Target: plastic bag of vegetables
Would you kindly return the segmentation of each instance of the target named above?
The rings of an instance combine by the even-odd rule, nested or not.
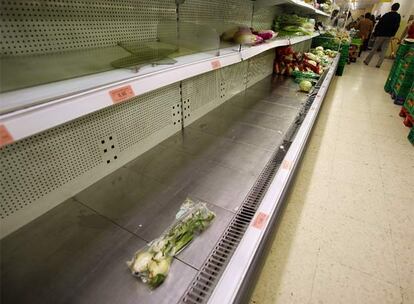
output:
[[[162,284],[168,275],[173,258],[176,255],[188,245],[198,233],[200,233],[206,229],[214,218],[215,214],[207,208],[206,204],[201,202],[195,202],[187,198],[181,206],[176,216],[176,221],[158,238],[149,243],[146,247],[136,252],[134,256],[131,260],[126,262],[133,275],[140,278],[143,282],[148,284],[151,288],[155,288]]]

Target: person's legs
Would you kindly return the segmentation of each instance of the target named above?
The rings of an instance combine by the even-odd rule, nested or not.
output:
[[[370,40],[367,39],[363,39],[363,42],[361,46],[360,45],[360,49],[359,52],[358,57],[360,57],[362,52],[367,50],[368,41]]]
[[[376,67],[380,67],[385,57],[385,54],[388,48],[389,43],[391,39],[390,37],[383,37],[383,41],[381,46],[381,50],[380,57],[377,63]]]
[[[365,64],[368,65],[374,55],[379,47],[381,47],[382,44],[385,37],[376,37],[375,40],[374,44],[372,49],[364,61]]]

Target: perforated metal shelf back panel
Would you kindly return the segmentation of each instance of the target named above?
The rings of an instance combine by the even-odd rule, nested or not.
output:
[[[176,6],[174,0],[102,0],[98,1],[50,0],[28,1],[17,0],[13,1],[1,1],[0,25],[1,29],[0,43],[1,47],[0,56],[7,56],[43,54],[64,51],[114,46],[120,41],[145,41],[154,40],[157,36],[157,26],[161,21],[176,20]],[[171,28],[172,34],[176,30]]]
[[[35,208],[45,203],[48,195],[54,192],[69,191],[65,186],[89,174],[85,182],[85,186],[117,168],[167,137],[173,134],[181,128],[180,89],[177,83],[138,97],[132,100],[94,113],[74,121],[7,146],[0,150],[0,215],[1,219],[13,220],[12,217],[29,208]],[[147,142],[149,137],[154,137],[153,141]],[[80,190],[72,189],[74,195]]]

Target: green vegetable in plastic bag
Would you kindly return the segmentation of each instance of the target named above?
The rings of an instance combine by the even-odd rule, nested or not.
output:
[[[158,238],[149,243],[145,248],[138,251],[131,260],[126,263],[131,271],[132,275],[139,277],[143,282],[148,284],[151,288],[155,288],[161,284],[167,276],[174,256],[182,250],[200,233],[206,229],[215,217],[214,213],[208,209],[205,203],[195,202],[187,198],[180,208],[176,215],[176,221]]]

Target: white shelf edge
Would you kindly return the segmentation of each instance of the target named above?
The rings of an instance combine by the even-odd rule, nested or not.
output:
[[[338,55],[334,61],[323,82],[316,96],[314,101],[305,118],[276,175],[272,181],[249,227],[246,231],[242,239],[214,290],[208,302],[210,304],[221,303],[233,303],[252,262],[261,242],[264,241],[265,231],[269,229],[271,224],[270,220],[277,210],[286,187],[292,177],[313,126],[322,103],[335,72],[339,59]],[[259,216],[262,218],[261,227],[255,227],[254,224]]]
[[[257,3],[257,7],[260,8],[271,6],[274,6],[283,4],[287,4],[291,5],[304,9],[310,13],[316,14],[327,17],[330,17],[330,14],[324,12],[318,9],[317,9],[312,5],[299,0],[258,0]]]
[[[244,49],[240,52],[229,49],[222,50],[223,55],[206,58],[183,64],[162,69],[148,74],[135,76],[130,78],[101,86],[65,97],[57,98],[50,101],[0,115],[0,147],[44,131],[110,106],[114,105],[109,92],[115,89],[130,86],[136,96],[142,95],[149,92],[186,79],[220,68],[234,64],[258,55],[268,50],[281,46],[285,46],[308,40],[320,34],[316,33],[311,36],[304,36],[289,38],[280,38],[264,44]],[[63,81],[62,84],[56,83],[41,86],[41,90],[47,90],[56,85],[61,85],[71,81],[78,82],[79,78]],[[30,88],[21,90],[25,96],[30,95]],[[18,95],[19,91],[0,94],[2,98],[8,94]],[[32,90],[39,90],[37,86]],[[5,129],[7,137],[3,135]]]

